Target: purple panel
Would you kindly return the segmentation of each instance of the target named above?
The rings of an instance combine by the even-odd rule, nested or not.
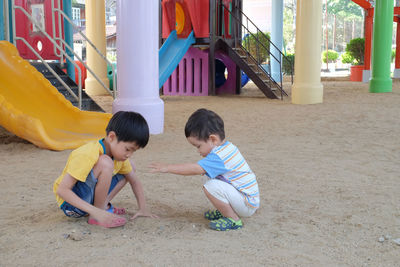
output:
[[[192,93],[192,95],[199,95],[200,90],[199,89],[201,76],[200,63],[200,58],[196,57],[194,60],[194,89]]]
[[[208,91],[209,87],[208,88],[209,74],[209,66],[208,53],[204,53],[206,54],[206,58],[203,58],[202,71],[202,95],[208,95]]]
[[[186,63],[185,65],[187,70],[186,73],[186,85],[184,89],[184,95],[190,95],[190,91],[191,93],[193,89],[193,82],[194,78],[192,72],[193,74],[193,68],[192,59],[187,57],[185,57],[186,61]]]
[[[183,58],[179,64],[177,68],[172,74],[163,86],[163,91],[164,95],[190,95],[195,96],[204,95],[208,95],[208,53],[196,48],[190,47],[188,51]]]
[[[188,51],[183,58],[175,70],[163,86],[163,91],[164,95],[177,95],[200,96],[208,95],[208,80],[209,76],[208,69],[208,50],[203,50],[196,48],[190,47]],[[236,90],[236,65],[227,55],[220,51],[216,51],[215,57],[224,63],[228,72],[228,76],[226,82],[221,86],[215,89],[217,94],[235,94]]]
[[[228,72],[228,76],[226,82],[222,85],[220,87],[216,88],[216,93],[219,94],[235,94],[236,90],[236,64],[225,54],[219,51],[218,50],[215,54],[215,58],[218,59],[224,63],[226,67]]]

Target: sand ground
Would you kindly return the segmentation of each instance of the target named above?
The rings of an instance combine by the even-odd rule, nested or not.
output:
[[[106,229],[88,225],[85,219],[69,219],[57,208],[52,189],[53,182],[62,170],[70,151],[57,152],[40,149],[4,131],[0,131],[0,266],[155,266],[400,266],[400,246],[395,242],[400,236],[400,83],[395,80],[392,93],[372,94],[368,92],[368,84],[349,82],[343,79],[324,79],[324,103],[313,105],[292,105],[289,97],[283,100],[268,100],[249,84],[243,96],[183,97],[165,97],[165,128],[163,134],[152,136],[148,146],[134,154],[133,160],[145,189],[146,199],[151,210],[159,215],[159,219],[138,218],[117,229]],[[182,177],[169,174],[150,174],[147,166],[152,161],[179,162],[195,162],[201,158],[184,137],[183,128],[189,114],[201,107],[212,109],[225,119],[227,139],[236,144],[257,176],[261,193],[261,206],[254,216],[244,219],[244,228],[238,231],[218,232],[208,229],[206,220],[201,216],[210,206],[202,191],[202,177]],[[136,200],[127,186],[113,201],[113,205],[126,207],[130,216],[137,210]],[[106,110],[110,110],[111,102],[105,98],[99,100]]]

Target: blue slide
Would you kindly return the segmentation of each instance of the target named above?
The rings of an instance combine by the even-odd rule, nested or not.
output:
[[[161,88],[178,65],[181,60],[184,56],[191,45],[195,43],[194,31],[192,31],[189,36],[185,39],[178,39],[176,30],[172,31],[167,39],[159,51],[159,88]]]

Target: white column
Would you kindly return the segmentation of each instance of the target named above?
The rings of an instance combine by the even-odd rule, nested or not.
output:
[[[113,104],[113,113],[121,110],[134,111],[142,114],[148,123],[151,134],[159,134],[163,132],[164,116],[164,103],[159,96],[159,64],[158,60],[159,46],[159,1],[155,0],[117,0],[117,81],[118,95]]]
[[[323,103],[323,86],[321,82],[321,53],[322,19],[322,0],[297,0],[296,32],[295,55],[295,70],[294,83],[292,87],[292,104],[308,104]]]
[[[106,41],[105,18],[105,2],[96,0],[85,0],[86,8],[85,7],[86,20],[86,36],[103,55],[106,55]],[[87,45],[87,65],[106,86],[108,87],[109,81],[107,77],[107,64],[91,45]],[[85,90],[90,95],[107,95],[107,91],[103,87],[92,74],[88,70],[85,82]]]
[[[281,52],[283,45],[283,0],[273,0],[272,3],[272,17],[271,15],[272,20],[271,41]],[[280,52],[272,45],[270,45],[271,55],[270,59],[271,65],[271,73],[272,77],[275,81],[280,82],[282,77],[280,75],[281,71],[281,65],[278,63],[282,61]]]

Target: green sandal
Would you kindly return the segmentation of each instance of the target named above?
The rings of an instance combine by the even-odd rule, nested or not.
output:
[[[214,220],[209,223],[209,227],[214,230],[221,231],[225,231],[233,229],[239,229],[243,227],[242,221],[240,219],[236,221],[231,218],[221,217],[223,218],[217,219],[219,220]]]
[[[223,217],[221,213],[217,210],[208,210],[208,211],[204,213],[204,217],[209,220],[217,220]]]

